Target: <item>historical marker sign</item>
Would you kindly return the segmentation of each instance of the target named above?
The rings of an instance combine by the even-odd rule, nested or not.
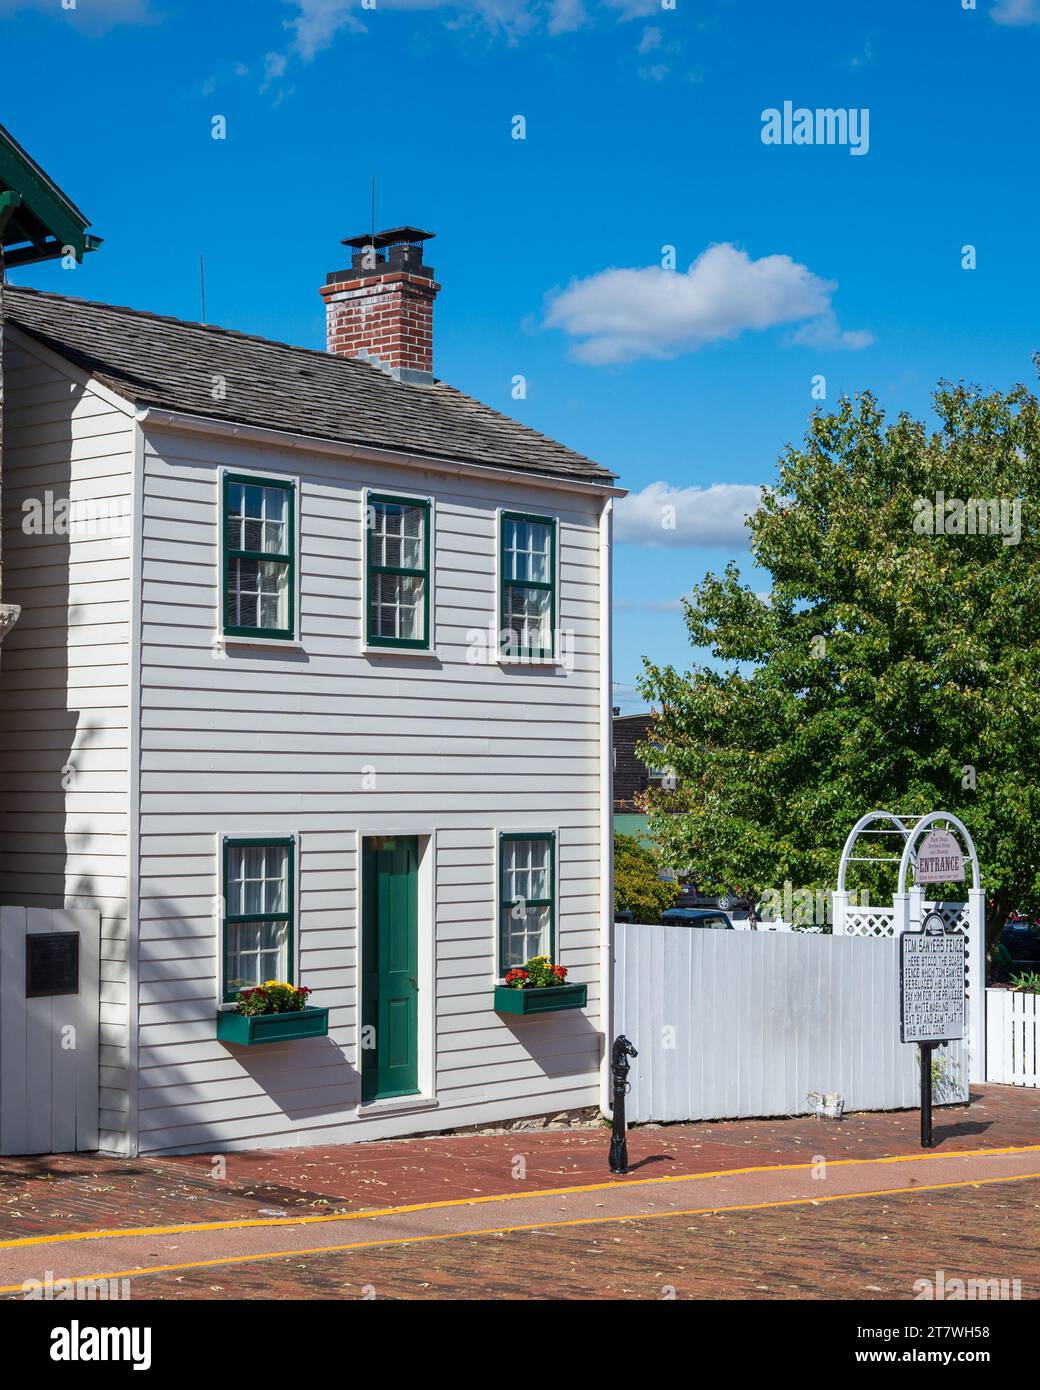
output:
[[[915,868],[915,882],[920,885],[963,881],[965,877],[963,852],[955,836],[949,830],[933,830],[925,836],[918,850]]]
[[[925,1043],[958,1040],[965,1036],[965,937],[961,932],[947,933],[941,915],[933,913],[926,917],[921,932],[901,932],[900,937],[900,1014],[901,1040],[905,1043]]]

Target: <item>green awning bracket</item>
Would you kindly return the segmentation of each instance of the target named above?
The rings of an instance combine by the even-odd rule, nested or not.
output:
[[[101,240],[87,231],[89,222],[84,214],[5,129],[0,125],[0,242],[5,264],[10,267],[58,258],[71,252],[78,261],[101,245]]]

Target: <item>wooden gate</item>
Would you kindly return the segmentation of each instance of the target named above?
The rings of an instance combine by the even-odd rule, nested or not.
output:
[[[100,915],[92,911],[0,907],[0,1155],[88,1151],[98,1148],[99,1109],[98,1070]]]

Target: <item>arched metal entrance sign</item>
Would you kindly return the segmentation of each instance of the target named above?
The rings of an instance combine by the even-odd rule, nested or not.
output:
[[[924,922],[938,915],[948,936],[955,934],[963,938],[963,981],[966,996],[962,1031],[943,1055],[944,1088],[949,1092],[949,1077],[955,1077],[966,1101],[968,1081],[983,1082],[986,1074],[984,921],[986,907],[977,854],[968,829],[956,815],[942,810],[924,814],[878,810],[863,815],[849,833],[839,863],[837,889],[832,896],[834,934],[886,938],[919,935]],[[897,883],[890,903],[863,904],[854,902],[847,888],[847,867],[861,863],[897,866]],[[932,884],[966,884],[953,901],[934,900]],[[908,1046],[921,1039],[921,1032],[911,1029],[913,1036],[900,1032]],[[869,853],[863,849],[872,838],[874,843]]]

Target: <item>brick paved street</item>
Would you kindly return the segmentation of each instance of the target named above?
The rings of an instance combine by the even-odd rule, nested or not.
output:
[[[158,1276],[132,1281],[134,1299],[346,1298],[467,1299],[498,1298],[581,1299],[650,1299],[675,1298],[798,1299],[910,1299],[916,1278],[933,1278],[941,1268],[948,1278],[987,1276],[1022,1279],[1022,1299],[1040,1297],[1040,1181],[1003,1187],[844,1202],[826,1206],[655,1219],[601,1227],[561,1228],[439,1242],[433,1247],[406,1245],[237,1266],[233,1269]]]
[[[16,1299],[23,1279],[53,1269],[57,1276],[129,1275],[134,1298],[613,1298],[711,1297],[762,1298],[911,1298],[914,1279],[936,1275],[1020,1279],[1023,1299],[1037,1298],[1040,1279],[1040,1097],[1030,1089],[979,1087],[970,1107],[939,1111],[935,1154],[921,1154],[915,1112],[853,1115],[836,1124],[809,1118],[641,1128],[630,1132],[631,1175],[613,1182],[606,1168],[607,1129],[534,1130],[247,1154],[215,1155],[135,1160],[75,1157],[4,1159],[0,1165],[0,1286]],[[809,1172],[819,1155],[827,1159],[826,1181],[817,1184]]]
[[[238,1219],[270,1211],[315,1213],[452,1199],[517,1189],[513,1160],[521,1156],[527,1168],[521,1183],[531,1191],[606,1180],[608,1129],[544,1130],[229,1154],[224,1178],[210,1156],[125,1159],[76,1156],[0,1158],[0,1239],[64,1231]],[[640,1177],[802,1161],[821,1150],[831,1159],[919,1153],[917,1111],[849,1115],[838,1124],[806,1118],[650,1127],[630,1131],[630,1161]],[[1026,1088],[980,1086],[972,1090],[972,1105],[936,1111],[937,1152],[1040,1143],[1040,1092]]]

